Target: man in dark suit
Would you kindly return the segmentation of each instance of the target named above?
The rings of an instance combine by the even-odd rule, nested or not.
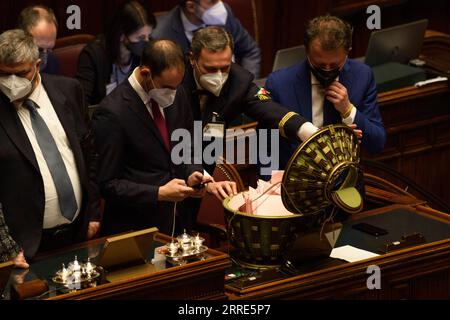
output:
[[[97,234],[100,219],[95,193],[95,163],[93,159],[93,148],[86,123],[87,111],[83,103],[83,95],[80,85],[72,79],[48,75],[40,75],[39,69],[40,63],[38,48],[32,38],[21,30],[11,30],[0,35],[0,201],[3,205],[5,219],[12,237],[22,248],[26,257],[31,259],[37,252],[45,251],[71,244],[79,240],[83,240]]]
[[[30,6],[22,10],[19,16],[18,23],[18,27],[32,36],[39,48],[40,60],[41,58],[40,73],[59,75],[59,64],[58,60],[52,51],[55,45],[57,36],[58,22],[52,9],[42,5],[33,5],[35,6]]]
[[[189,218],[184,213],[187,209],[182,201],[189,197],[201,197],[205,191],[196,191],[191,187],[208,180],[203,175],[202,165],[195,165],[193,160],[188,164],[175,165],[171,158],[172,145],[170,138],[175,129],[184,128],[191,132],[193,125],[192,113],[185,102],[186,98],[183,88],[177,88],[183,79],[185,67],[183,51],[175,43],[169,40],[149,41],[144,51],[140,66],[136,68],[128,79],[121,84],[101,102],[93,117],[93,125],[97,149],[99,154],[99,181],[102,195],[106,200],[102,233],[109,234],[133,230],[138,230],[156,226],[161,232],[172,234],[173,216],[178,214],[177,223],[178,230],[186,225]]]
[[[165,38],[170,39],[178,43],[183,49],[185,53],[189,53],[194,31],[209,25],[222,26],[232,35],[235,44],[233,52],[235,58],[238,63],[253,74],[257,79],[260,76],[261,54],[260,50],[255,41],[249,34],[234,15],[230,7],[226,4],[219,0],[194,0],[190,1],[182,0],[179,5],[169,12],[167,16],[161,19],[153,34],[153,38]]]
[[[190,66],[187,71],[183,84],[184,89],[188,96],[195,120],[202,121],[204,126],[211,122],[215,116],[217,122],[224,122],[226,129],[239,116],[243,113],[259,122],[261,128],[279,129],[280,135],[293,140],[304,140],[309,137],[303,134],[303,124],[307,121],[294,112],[291,112],[269,98],[264,91],[253,83],[254,77],[250,72],[232,62],[233,42],[231,36],[221,27],[207,27],[196,32],[192,42],[192,52],[190,58]],[[233,194],[228,182],[208,184],[208,192],[213,193],[220,199]]]
[[[265,87],[273,99],[309,120],[312,130],[331,124],[344,123],[353,127],[362,139],[362,146],[371,153],[377,153],[382,151],[386,140],[386,136],[377,101],[377,93],[376,84],[370,67],[346,57],[351,49],[352,29],[348,24],[338,18],[330,16],[316,18],[309,22],[305,36],[305,43],[308,58],[300,64],[274,72],[268,77]],[[284,168],[299,143],[283,140],[280,144],[280,167]]]

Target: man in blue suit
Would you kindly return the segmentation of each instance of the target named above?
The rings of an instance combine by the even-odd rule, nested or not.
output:
[[[377,101],[377,94],[376,85],[372,71],[367,65],[348,59],[348,54],[351,49],[352,29],[349,24],[333,16],[322,16],[314,19],[308,23],[305,38],[307,59],[299,64],[273,73],[268,77],[266,88],[270,93],[273,100],[298,113],[310,121],[310,125],[304,125],[302,129],[307,130],[313,133],[321,127],[331,124],[344,123],[354,128],[362,143],[363,148],[373,154],[381,152],[385,146],[386,136]],[[280,168],[284,168],[298,144],[283,139],[280,143]]]
[[[179,5],[169,12],[158,24],[152,35],[154,39],[163,38],[173,40],[181,46],[186,54],[189,53],[194,31],[210,25],[221,26],[232,35],[235,44],[234,57],[238,63],[253,74],[255,78],[259,78],[261,61],[261,52],[255,41],[234,15],[228,5],[219,0],[181,0]]]

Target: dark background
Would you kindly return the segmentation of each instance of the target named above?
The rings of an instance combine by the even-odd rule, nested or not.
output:
[[[366,27],[367,14],[365,9],[371,4],[378,4],[382,9],[382,28],[388,27],[424,18],[429,18],[429,29],[450,33],[450,2],[445,0],[435,0],[431,1],[419,0],[387,0],[381,1],[321,0],[223,0],[230,3],[236,15],[248,29],[252,29],[253,17],[256,16],[258,29],[258,41],[263,53],[263,76],[270,72],[276,50],[302,44],[304,28],[306,21],[318,15],[329,13],[338,15],[351,23],[355,27],[353,51],[351,56],[362,56],[365,52],[370,32]],[[53,8],[60,24],[58,37],[81,33],[97,34],[102,32],[104,26],[111,18],[116,9],[124,0],[40,0],[36,1],[22,0],[0,0],[0,30],[2,31],[13,28],[19,12],[28,5],[41,3]],[[82,29],[73,31],[66,29],[67,7],[72,4],[77,4],[81,9],[81,15]],[[168,10],[178,3],[178,0],[145,0],[152,12],[159,12]],[[252,4],[255,9],[255,14],[244,8],[252,8]]]

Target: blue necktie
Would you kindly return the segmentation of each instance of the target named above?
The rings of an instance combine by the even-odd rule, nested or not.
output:
[[[30,116],[33,130],[35,133],[37,141],[40,147],[54,182],[62,215],[70,221],[72,221],[78,208],[73,188],[67,171],[61,155],[58,149],[54,139],[49,129],[44,121],[37,111],[37,106],[32,100],[26,99],[24,105],[30,112]]]

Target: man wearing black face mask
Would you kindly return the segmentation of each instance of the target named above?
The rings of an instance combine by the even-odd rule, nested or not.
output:
[[[304,129],[314,133],[318,128],[331,124],[343,123],[352,127],[360,138],[364,149],[371,153],[380,153],[385,145],[386,136],[377,101],[376,84],[371,70],[368,66],[349,59],[348,54],[351,49],[352,35],[352,28],[346,23],[338,18],[331,16],[322,16],[314,19],[308,23],[305,35],[305,44],[308,58],[299,64],[273,73],[267,78],[266,87],[274,100],[298,113],[310,121],[309,125],[304,125]],[[280,144],[280,167],[284,168],[298,144],[282,140]]]

